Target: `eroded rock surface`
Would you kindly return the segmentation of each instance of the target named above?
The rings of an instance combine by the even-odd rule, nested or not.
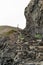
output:
[[[38,33],[43,35],[43,0],[31,0],[29,4],[25,9],[25,13],[26,21],[27,21],[26,24],[26,28],[29,32],[30,30],[30,32],[33,36]]]
[[[0,25],[0,65],[43,65],[43,0],[31,0],[29,4],[25,9],[26,24],[26,28],[24,30],[17,28],[10,27],[6,26],[2,27],[4,26],[1,27]]]

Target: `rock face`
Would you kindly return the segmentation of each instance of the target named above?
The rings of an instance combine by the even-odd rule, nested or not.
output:
[[[25,9],[25,13],[26,21],[26,27],[27,31],[31,31],[30,32],[33,36],[38,33],[43,35],[43,0],[31,0],[29,4]]]
[[[34,39],[32,40],[30,39],[30,41],[29,41],[29,38],[27,39],[28,36],[27,35],[30,34],[28,33],[28,34],[25,34],[26,33],[26,30],[25,33],[23,33],[25,31],[18,28],[12,28],[12,27],[8,27],[6,26],[6,27],[3,27],[3,26],[1,27],[0,28],[2,28],[0,29],[0,65],[31,65],[32,64],[32,65],[42,65],[40,64],[42,60],[43,61],[43,42],[42,42],[43,40],[35,40]],[[40,45],[42,43],[42,45]],[[2,32],[4,32],[2,33]],[[26,39],[27,39],[27,40]]]
[[[24,30],[23,30],[19,28],[10,27],[6,26],[0,26],[0,65],[43,65],[43,0],[31,0],[29,4],[25,9],[26,24],[26,26]]]

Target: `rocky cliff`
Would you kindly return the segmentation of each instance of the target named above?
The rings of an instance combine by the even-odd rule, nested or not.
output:
[[[43,35],[43,0],[31,0],[27,7],[25,9],[25,14],[24,12],[26,19],[26,30],[30,31],[30,32],[33,36],[38,33]]]
[[[24,12],[26,19],[26,25],[25,29],[21,30],[23,29],[17,28],[6,26],[0,26],[0,65],[42,65],[43,63],[43,0],[31,0],[29,4],[25,9],[25,14]]]

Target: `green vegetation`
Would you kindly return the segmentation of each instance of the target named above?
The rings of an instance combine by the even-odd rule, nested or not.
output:
[[[41,34],[37,34],[36,33],[35,38],[42,38],[42,35]]]
[[[22,40],[24,39],[24,37],[20,32],[20,35],[17,37]]]

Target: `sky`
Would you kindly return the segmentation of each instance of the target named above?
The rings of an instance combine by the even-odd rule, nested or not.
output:
[[[24,29],[26,25],[26,20],[24,14],[24,10],[26,6],[27,6],[30,1],[31,0],[0,0],[0,27],[2,25],[6,25],[10,26],[17,27]]]

